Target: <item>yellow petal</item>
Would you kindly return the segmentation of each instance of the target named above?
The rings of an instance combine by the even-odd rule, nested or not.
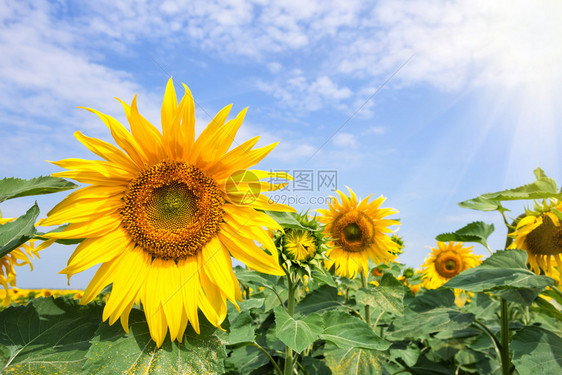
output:
[[[225,229],[219,232],[219,236],[233,257],[247,265],[249,267],[260,272],[275,275],[284,275],[284,271],[280,266],[277,258],[266,253],[253,242],[252,240],[238,236],[236,234],[229,232],[229,229]]]
[[[119,198],[103,199],[84,199],[77,201],[72,205],[68,205],[63,209],[59,209],[53,213],[53,210],[50,211],[49,215],[42,223],[43,226],[47,226],[58,225],[71,222],[75,223],[89,221],[94,217],[107,214],[116,213],[122,209],[123,204],[122,200]]]
[[[70,275],[76,274],[97,264],[107,262],[125,252],[130,246],[130,240],[126,234],[120,229],[119,229],[105,235],[97,238],[86,239],[79,244],[70,258],[67,267],[58,273]]]
[[[222,292],[231,302],[235,303],[235,284],[228,270],[232,270],[232,266],[230,257],[217,237],[213,237],[210,242],[201,249],[202,261],[202,269],[212,283],[219,287]]]
[[[160,263],[159,278],[159,292],[161,296],[161,302],[169,327],[171,339],[172,341],[176,339],[180,332],[183,307],[183,301],[181,287],[181,278],[178,269],[174,260],[163,261],[163,259]]]
[[[74,133],[75,137],[91,151],[97,155],[112,163],[118,165],[122,168],[133,173],[137,173],[138,168],[130,157],[113,145],[96,138],[91,138],[84,135],[78,131]]]
[[[121,217],[118,213],[105,216],[100,216],[95,220],[90,222],[71,224],[61,232],[53,232],[45,233],[43,237],[55,239],[74,239],[94,237],[98,237],[111,232],[117,229],[121,223]]]
[[[131,133],[120,123],[112,117],[104,114],[94,109],[81,107],[99,116],[102,121],[108,126],[114,139],[118,146],[126,152],[139,168],[144,168],[145,164],[148,160],[143,151],[137,143]]]
[[[183,299],[186,313],[189,320],[195,331],[199,334],[200,332],[198,314],[199,297],[201,293],[201,286],[199,278],[199,267],[197,257],[188,257],[178,262],[178,268],[180,272]]]
[[[165,155],[161,133],[147,120],[138,112],[136,97],[136,94],[130,107],[124,102],[118,99],[124,107],[131,129],[132,134],[136,142],[142,149],[148,159],[149,165],[159,162]]]
[[[233,105],[228,105],[218,112],[216,116],[211,121],[196,140],[193,146],[193,149],[190,156],[190,160],[192,163],[199,164],[206,161],[212,161],[214,152],[214,143],[217,139],[218,135],[222,128],[232,106]]]
[[[195,129],[195,117],[194,113],[195,107],[193,98],[189,89],[184,83],[185,94],[180,103],[179,110],[179,114],[181,118],[181,136],[183,148],[183,160],[190,160],[189,157],[194,143]]]

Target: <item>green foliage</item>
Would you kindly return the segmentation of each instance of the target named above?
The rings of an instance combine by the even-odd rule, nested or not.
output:
[[[285,344],[298,353],[299,353],[314,342],[322,332],[324,326],[322,318],[319,314],[315,313],[308,315],[306,318],[302,319],[292,317],[281,307],[275,308],[276,336]]]
[[[87,373],[106,374],[126,373],[131,374],[169,374],[171,369],[180,373],[193,373],[197,374],[210,373],[214,374],[224,372],[224,364],[225,352],[223,344],[217,335],[217,329],[207,322],[202,314],[200,318],[200,334],[197,334],[189,325],[181,343],[171,341],[167,338],[161,348],[157,348],[155,344],[150,337],[149,329],[143,312],[137,309],[132,309],[129,321],[129,334],[125,333],[119,323],[112,326],[106,323],[102,323],[97,330],[92,340],[92,344],[86,356],[87,360],[83,371]]]
[[[542,375],[557,375],[562,373],[562,337],[558,334],[552,332],[537,326],[527,326],[516,333],[513,337],[511,345],[513,352],[513,362],[520,375],[536,374],[538,371]]]
[[[298,215],[294,213],[277,211],[263,211],[267,214],[280,224],[283,228],[287,228],[307,230],[309,229],[301,224],[297,218]]]
[[[397,280],[389,273],[385,273],[382,277],[379,288],[362,288],[357,291],[356,295],[356,299],[358,303],[371,306],[377,310],[381,311],[390,312],[397,315],[402,315],[403,309],[403,300],[405,292],[405,288],[401,282]]]
[[[458,230],[452,233],[446,233],[436,236],[436,240],[446,242],[446,241],[469,242],[474,242],[479,243],[488,248],[487,239],[494,230],[494,224],[487,224],[478,220],[477,222],[473,222]]]
[[[475,198],[460,203],[458,204],[462,207],[485,211],[497,210],[501,211],[504,210],[498,202],[516,200],[526,200],[552,198],[561,198],[562,196],[557,187],[556,182],[552,179],[547,177],[540,167],[534,170],[536,180],[532,183],[515,188],[492,193],[483,194]]]
[[[390,347],[390,343],[376,335],[372,329],[363,320],[344,311],[327,311],[322,316],[325,328],[320,337],[332,343],[340,348],[360,348],[378,350],[385,350]]]
[[[338,294],[338,289],[335,288],[328,285],[322,285],[308,295],[296,305],[296,312],[298,313],[307,315],[315,312],[319,313],[339,307],[343,304],[343,299]]]
[[[0,203],[6,200],[21,197],[54,193],[76,188],[77,185],[64,179],[50,176],[43,176],[28,180],[17,178],[5,178],[0,181]]]
[[[401,338],[406,337],[415,338],[426,337],[440,331],[449,331],[460,330],[469,327],[474,321],[474,315],[470,313],[462,313],[455,309],[439,307],[437,308],[421,312],[416,312],[410,309],[405,309],[403,317],[396,318],[392,324],[389,331],[392,338]]]
[[[554,285],[554,280],[546,276],[537,275],[526,268],[526,252],[521,250],[504,250],[496,252],[478,266],[465,271],[448,281],[444,286],[448,288],[455,288],[473,292],[491,292],[505,299],[520,303],[530,304],[543,289],[548,286]]]
[[[0,226],[0,257],[2,257],[23,244],[32,238],[36,232],[35,225],[36,220],[39,214],[39,209],[36,202],[26,213],[15,220],[11,222],[8,222]]]
[[[40,298],[25,306],[10,307],[0,312],[0,347],[2,355],[0,359],[0,365],[4,374],[70,374],[79,373],[86,360],[85,356],[89,349],[91,340],[94,336],[100,322],[101,314],[101,306],[97,304],[91,304],[85,307],[80,306],[69,298]]]
[[[0,312],[0,363],[2,373],[73,374],[155,373],[262,374],[391,374],[400,373],[423,374],[497,374],[508,371],[523,375],[539,371],[545,374],[562,374],[562,294],[550,277],[532,273],[527,266],[527,252],[520,250],[499,250],[477,267],[464,271],[436,290],[422,289],[414,295],[409,286],[421,283],[421,275],[397,262],[374,265],[379,271],[362,280],[342,278],[323,268],[325,244],[320,225],[314,218],[284,212],[266,212],[287,230],[311,230],[322,248],[312,259],[294,261],[281,254],[279,259],[288,275],[282,277],[267,275],[240,267],[234,267],[245,300],[239,302],[240,311],[229,303],[227,316],[220,329],[214,327],[200,314],[201,335],[188,326],[181,343],[171,342],[168,335],[160,349],[152,342],[144,314],[137,306],[131,311],[128,334],[124,332],[119,322],[111,326],[101,320],[104,297],[85,307],[69,298],[39,298],[24,306],[11,306]],[[482,195],[459,204],[464,207],[486,211],[507,211],[501,202],[525,199],[562,198],[556,184],[540,168],[535,171],[536,181],[525,186]],[[42,177],[34,180],[5,179],[0,182],[0,201],[21,196],[62,191],[76,186],[63,180]],[[41,239],[34,226],[39,210],[35,204],[27,213],[15,221],[0,227],[0,247],[2,255],[32,238]],[[476,220],[452,233],[439,234],[437,241],[458,241],[479,243],[486,247],[495,226]],[[455,296],[461,290],[469,299],[461,307],[457,307]],[[282,251],[282,230],[273,235],[278,247]]]
[[[355,347],[351,347],[344,349],[338,348],[330,345],[326,350],[326,361],[332,372],[335,375],[355,374],[360,375],[377,375],[382,373],[383,365],[385,357],[384,354],[378,351]]]

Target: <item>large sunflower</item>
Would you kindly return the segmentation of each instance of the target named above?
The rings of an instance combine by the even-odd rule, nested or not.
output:
[[[52,210],[43,225],[71,224],[62,232],[47,235],[57,239],[84,238],[61,272],[69,277],[97,264],[101,265],[81,298],[82,305],[92,301],[107,285],[112,284],[112,290],[104,309],[103,318],[113,324],[119,317],[124,330],[128,332],[128,317],[133,304],[142,303],[152,338],[160,347],[169,329],[171,340],[181,341],[188,322],[199,333],[198,307],[212,324],[219,326],[226,316],[226,299],[234,304],[241,299],[240,287],[232,269],[231,255],[259,272],[280,275],[285,274],[279,265],[276,247],[264,228],[277,229],[281,228],[269,215],[255,209],[278,211],[294,211],[291,207],[269,202],[265,196],[256,193],[257,186],[263,191],[271,191],[284,186],[259,181],[271,177],[272,173],[247,169],[262,160],[277,144],[253,149],[259,137],[255,137],[228,151],[243,120],[246,110],[241,111],[236,118],[225,123],[231,106],[223,108],[195,140],[194,101],[188,89],[178,105],[172,79],[167,84],[161,112],[162,133],[138,113],[135,96],[130,106],[122,102],[132,132],[113,118],[90,108],[109,128],[118,147],[100,140],[75,133],[76,138],[103,160],[66,159],[53,163],[70,170],[53,174],[90,185],[72,193]],[[259,241],[269,253],[258,247],[254,241]],[[276,173],[275,177],[291,178],[285,174]]]
[[[337,191],[341,199],[341,205],[337,199],[332,199],[328,209],[317,209],[323,216],[318,218],[321,223],[326,224],[324,231],[330,239],[327,246],[331,247],[325,254],[331,260],[324,262],[328,269],[335,264],[335,271],[339,276],[354,278],[358,272],[368,273],[368,258],[378,264],[392,260],[397,257],[395,253],[399,250],[399,245],[386,234],[393,232],[387,228],[391,225],[400,225],[397,220],[383,219],[387,216],[399,212],[391,208],[379,208],[386,198],[382,196],[369,203],[370,195],[358,204],[356,195],[349,187],[350,197],[341,192]]]
[[[562,227],[560,219],[550,210],[554,208],[558,211],[562,211],[562,203],[554,201],[550,204],[544,204],[541,206],[537,206],[538,212],[528,211],[526,216],[520,220],[514,232],[509,235],[515,238],[509,248],[526,250],[528,256],[527,260],[532,271],[538,274],[544,274],[562,283]]]
[[[463,242],[456,243],[451,240],[448,244],[444,242],[438,242],[437,248],[432,248],[430,253],[426,258],[422,268],[422,286],[427,289],[434,289],[438,288],[444,284],[450,279],[467,269],[472,268],[480,264],[482,256],[476,255],[472,253],[473,247],[465,247]],[[455,303],[460,307],[465,303],[468,297],[459,289],[454,290],[455,298]]]
[[[37,247],[35,245],[36,240],[31,240],[17,248],[6,255],[0,258],[0,285],[4,287],[5,291],[5,296],[3,299],[3,305],[7,306],[11,303],[11,299],[9,291],[9,286],[16,286],[16,274],[14,266],[20,266],[29,265],[31,270],[33,270],[33,266],[30,260],[35,257],[39,258],[39,251],[51,244],[48,240]],[[15,220],[15,218],[0,218],[0,224],[4,224]]]

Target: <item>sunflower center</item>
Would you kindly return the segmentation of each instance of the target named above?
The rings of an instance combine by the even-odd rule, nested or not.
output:
[[[459,274],[463,269],[463,263],[461,257],[453,251],[445,251],[438,255],[435,261],[435,268],[438,274],[447,279],[451,278]]]
[[[222,221],[224,200],[215,182],[197,167],[184,163],[172,161],[163,161],[146,170],[129,184],[124,199],[124,208],[122,212],[124,230],[130,235],[135,244],[156,258],[179,260],[197,254],[218,232]]]
[[[361,240],[362,236],[361,230],[358,224],[356,223],[350,223],[344,228],[343,233],[345,237],[345,239],[349,242],[357,242]]]
[[[554,224],[549,215],[542,215],[543,223],[526,235],[525,242],[528,250],[535,255],[556,255],[562,253],[562,229]]]
[[[355,211],[351,211],[335,219],[332,230],[331,237],[334,238],[335,244],[346,252],[362,252],[373,244],[374,240],[374,223],[368,216],[361,212]]]

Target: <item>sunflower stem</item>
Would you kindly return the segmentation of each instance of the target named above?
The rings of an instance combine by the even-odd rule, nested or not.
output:
[[[288,284],[288,293],[287,308],[287,312],[291,318],[293,317],[294,311],[295,289],[296,285],[293,284],[291,275],[289,273],[287,278]],[[292,375],[294,366],[293,361],[293,353],[292,349],[286,345],[284,375]]]
[[[282,375],[283,375],[283,373],[280,368],[276,362],[273,358],[265,349],[255,342],[254,342],[250,344],[250,345],[255,347],[261,351],[267,356],[274,367],[276,371],[277,374]]]
[[[511,363],[509,349],[509,342],[510,338],[509,329],[509,322],[507,302],[503,297],[501,300],[501,353],[502,375],[511,375]]]
[[[373,329],[375,331],[379,322],[385,311],[382,311],[377,318],[374,324]]]
[[[369,305],[365,305],[365,320],[368,325],[371,326],[371,320],[370,307]],[[367,288],[368,282],[368,274],[367,274],[363,271],[361,272],[362,280],[362,286],[363,288]]]
[[[502,357],[501,344],[497,338],[494,334],[485,324],[480,321],[476,319],[475,320],[475,326],[478,328],[487,335],[489,336],[492,341],[493,342],[497,357],[498,361],[501,364]]]

